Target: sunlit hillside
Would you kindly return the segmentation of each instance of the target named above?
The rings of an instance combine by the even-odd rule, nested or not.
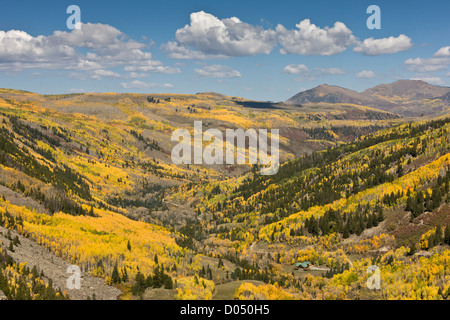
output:
[[[425,122],[369,107],[348,103],[310,103],[302,105],[254,101],[212,93],[200,93],[195,95],[91,93],[87,94],[47,95],[8,89],[0,89],[0,290],[8,299],[105,299],[117,296],[122,299],[325,299],[390,298],[445,299],[450,295],[448,272],[450,232],[449,184],[450,178],[449,119],[444,116]],[[261,176],[257,166],[241,165],[176,165],[171,162],[172,132],[180,127],[192,131],[194,121],[202,120],[205,129],[280,129],[281,168],[275,176]],[[65,263],[79,266],[86,276],[86,286],[95,288],[78,294],[64,287],[62,276],[50,273]],[[370,264],[379,266],[383,287],[374,291],[364,287]],[[310,261],[313,267],[304,272],[295,264]],[[46,249],[42,264],[34,250]]]

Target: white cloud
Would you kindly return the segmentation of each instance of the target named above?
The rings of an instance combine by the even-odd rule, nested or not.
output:
[[[151,74],[145,73],[144,73],[131,72],[126,75],[125,74],[125,78],[143,78],[151,76]]]
[[[25,66],[31,64],[38,64],[45,67],[51,64],[53,59],[64,60],[68,60],[72,58],[76,55],[76,50],[63,42],[55,41],[55,38],[41,36],[33,37],[25,32],[17,30],[12,30],[8,31],[0,31],[0,64],[14,64],[18,65],[21,64]]]
[[[345,75],[346,73],[346,71],[342,69],[338,68],[315,68],[315,69],[319,76],[320,75],[325,75],[323,74],[330,75]]]
[[[149,83],[137,80],[136,80],[129,83],[123,82],[125,83],[121,83],[121,86],[126,89],[142,89],[161,88],[171,89],[175,87],[173,85],[168,83],[164,84],[153,83]]]
[[[161,62],[157,61],[153,61],[149,60],[150,61],[144,62],[140,65],[135,65],[123,67],[125,71],[137,72],[135,71],[142,72],[158,73],[173,74],[178,74],[182,72],[179,68],[175,68],[167,66],[163,66]]]
[[[449,63],[448,59],[436,58],[424,59],[420,58],[410,59],[412,58],[408,59],[404,62],[407,66],[408,71],[419,72],[432,72],[446,70]]]
[[[214,60],[237,56],[251,56],[261,54],[269,54],[278,43],[281,45],[280,53],[285,54],[314,55],[325,55],[329,56],[338,54],[355,45],[354,51],[369,55],[389,54],[407,50],[412,47],[411,39],[403,34],[381,39],[368,38],[361,42],[354,36],[352,31],[343,23],[338,21],[331,27],[326,26],[321,28],[311,23],[310,19],[305,19],[296,24],[296,29],[290,30],[280,24],[276,26],[275,30],[253,25],[243,22],[237,16],[225,19],[220,19],[211,14],[201,11],[190,13],[190,23],[177,30],[175,35],[176,41],[170,41],[161,45],[161,50],[165,51],[170,58],[179,59]]]
[[[99,80],[106,77],[119,78],[120,76],[121,75],[117,73],[110,70],[98,69],[99,70],[94,70],[91,76],[92,79]]]
[[[427,59],[419,58],[412,59],[412,58],[408,59],[404,62],[406,66],[409,71],[418,72],[433,72],[446,70],[450,64],[450,46],[446,47],[442,47],[434,54],[432,58]]]
[[[439,49],[434,55],[434,57],[438,58],[449,57],[450,57],[450,46],[446,46]]]
[[[420,77],[415,77],[410,79],[413,80],[421,80],[431,84],[440,85],[445,85],[445,81],[439,77],[433,76],[422,76]]]
[[[234,70],[227,66],[221,65],[207,65],[200,69],[194,69],[195,73],[201,77],[220,78],[231,78],[240,77],[242,76],[240,72],[236,70]]]
[[[378,39],[374,39],[373,37],[366,39],[362,42],[358,43],[356,47],[352,50],[355,52],[363,53],[363,54],[372,56],[376,55],[397,53],[397,52],[409,50],[412,46],[411,39],[407,36],[402,34],[397,37],[392,36],[387,38]]]
[[[309,69],[304,65],[302,64],[294,65],[292,64],[287,66],[283,69],[283,73],[290,74],[294,74],[309,73]]]
[[[194,59],[219,58],[235,56],[251,56],[259,54],[269,54],[276,44],[276,34],[274,30],[267,29],[242,22],[241,20],[235,17],[224,19],[220,19],[211,14],[202,11],[191,13],[190,24],[176,31],[176,38],[177,42],[169,42],[161,47],[173,58],[182,59]]]
[[[364,70],[356,74],[356,78],[361,79],[371,79],[376,77],[376,75],[373,71],[369,70]]]
[[[20,71],[24,69],[53,69],[87,71],[94,79],[106,76],[117,77],[117,74],[107,69],[115,67],[123,67],[128,71],[137,71],[157,73],[177,73],[182,72],[177,68],[165,67],[162,62],[153,60],[151,53],[147,51],[148,45],[130,39],[118,29],[108,25],[87,23],[81,25],[81,29],[74,29],[70,32],[62,31],[56,31],[50,36],[41,35],[34,37],[23,31],[14,30],[6,31],[0,31],[0,69],[5,71],[12,70]]]
[[[161,49],[168,54],[169,57],[173,59],[181,59],[204,60],[214,60],[227,59],[228,56],[220,54],[206,54],[200,51],[193,50],[189,49],[174,41],[170,41],[167,43],[161,45]]]
[[[345,24],[341,22],[336,22],[332,28],[326,27],[322,29],[311,23],[309,19],[305,19],[296,25],[297,30],[287,30],[283,25],[278,25],[276,29],[278,40],[282,47],[280,51],[283,54],[317,55],[335,55],[340,53],[347,49],[350,46],[356,43],[356,39],[353,35],[351,30],[347,28]]]
[[[325,75],[345,75],[346,71],[342,69],[338,68],[315,68],[312,73],[306,66],[302,64],[296,65],[291,65],[286,66],[283,70],[283,73],[287,74],[291,74],[300,75],[293,80],[301,82],[304,81],[311,81],[315,80],[319,77]]]

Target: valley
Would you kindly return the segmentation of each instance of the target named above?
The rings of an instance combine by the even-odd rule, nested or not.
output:
[[[151,299],[191,299],[195,300],[270,299],[450,299],[450,113],[448,96],[450,88],[435,86],[417,80],[402,80],[391,84],[380,85],[362,92],[326,85],[302,92],[285,102],[256,101],[214,93],[178,94],[91,93],[46,95],[11,89],[0,89],[0,292],[5,299]],[[176,143],[170,139],[174,130],[182,128],[193,135],[194,121],[202,121],[204,129],[278,129],[280,134],[280,167],[276,175],[261,175],[258,165],[174,164],[170,154]],[[68,265],[78,265],[83,272],[82,290],[69,290],[66,285]],[[371,265],[378,266],[381,287],[372,291],[367,285]],[[312,266],[298,267],[307,261]]]

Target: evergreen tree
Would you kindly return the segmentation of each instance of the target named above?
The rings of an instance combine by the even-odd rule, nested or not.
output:
[[[166,276],[164,282],[164,289],[173,289],[173,281],[171,277],[170,276]]]
[[[436,228],[435,236],[434,240],[434,244],[436,245],[440,245],[443,241],[442,233],[442,229],[440,225],[439,224]]]
[[[417,249],[414,243],[413,243],[409,249],[407,254],[410,256],[414,255],[417,251]]]
[[[139,270],[135,277],[135,281],[133,286],[132,287],[132,293],[134,296],[138,296],[143,294],[146,288],[145,279],[145,277]]]
[[[122,281],[121,280],[118,270],[117,264],[116,264],[113,269],[113,271],[111,277],[111,282],[114,284],[118,284]]]
[[[444,236],[444,243],[447,243],[445,244],[450,245],[450,225],[447,225],[445,229]]]
[[[311,217],[310,220],[308,230],[308,232],[315,236],[318,236],[319,234],[319,228],[317,220],[313,217]]]
[[[345,239],[349,238],[350,234],[350,229],[348,223],[347,223],[344,228],[343,237]]]
[[[13,244],[16,246],[21,244],[19,239],[17,235],[16,235],[13,240]]]
[[[442,195],[439,186],[437,186],[436,189],[433,190],[433,196],[432,194],[433,202],[433,209],[435,209],[439,207],[442,201]]]
[[[14,252],[15,252],[14,248],[13,243],[11,240],[8,248],[9,251]]]

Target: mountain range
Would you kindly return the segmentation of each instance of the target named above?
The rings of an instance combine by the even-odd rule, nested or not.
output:
[[[393,83],[377,85],[362,92],[360,92],[336,86],[324,84],[314,88],[298,93],[285,102],[294,105],[301,105],[319,103],[344,103],[361,105],[379,109],[405,116],[438,115],[448,112],[447,111],[449,101],[450,87],[432,85],[420,80],[399,80]]]

